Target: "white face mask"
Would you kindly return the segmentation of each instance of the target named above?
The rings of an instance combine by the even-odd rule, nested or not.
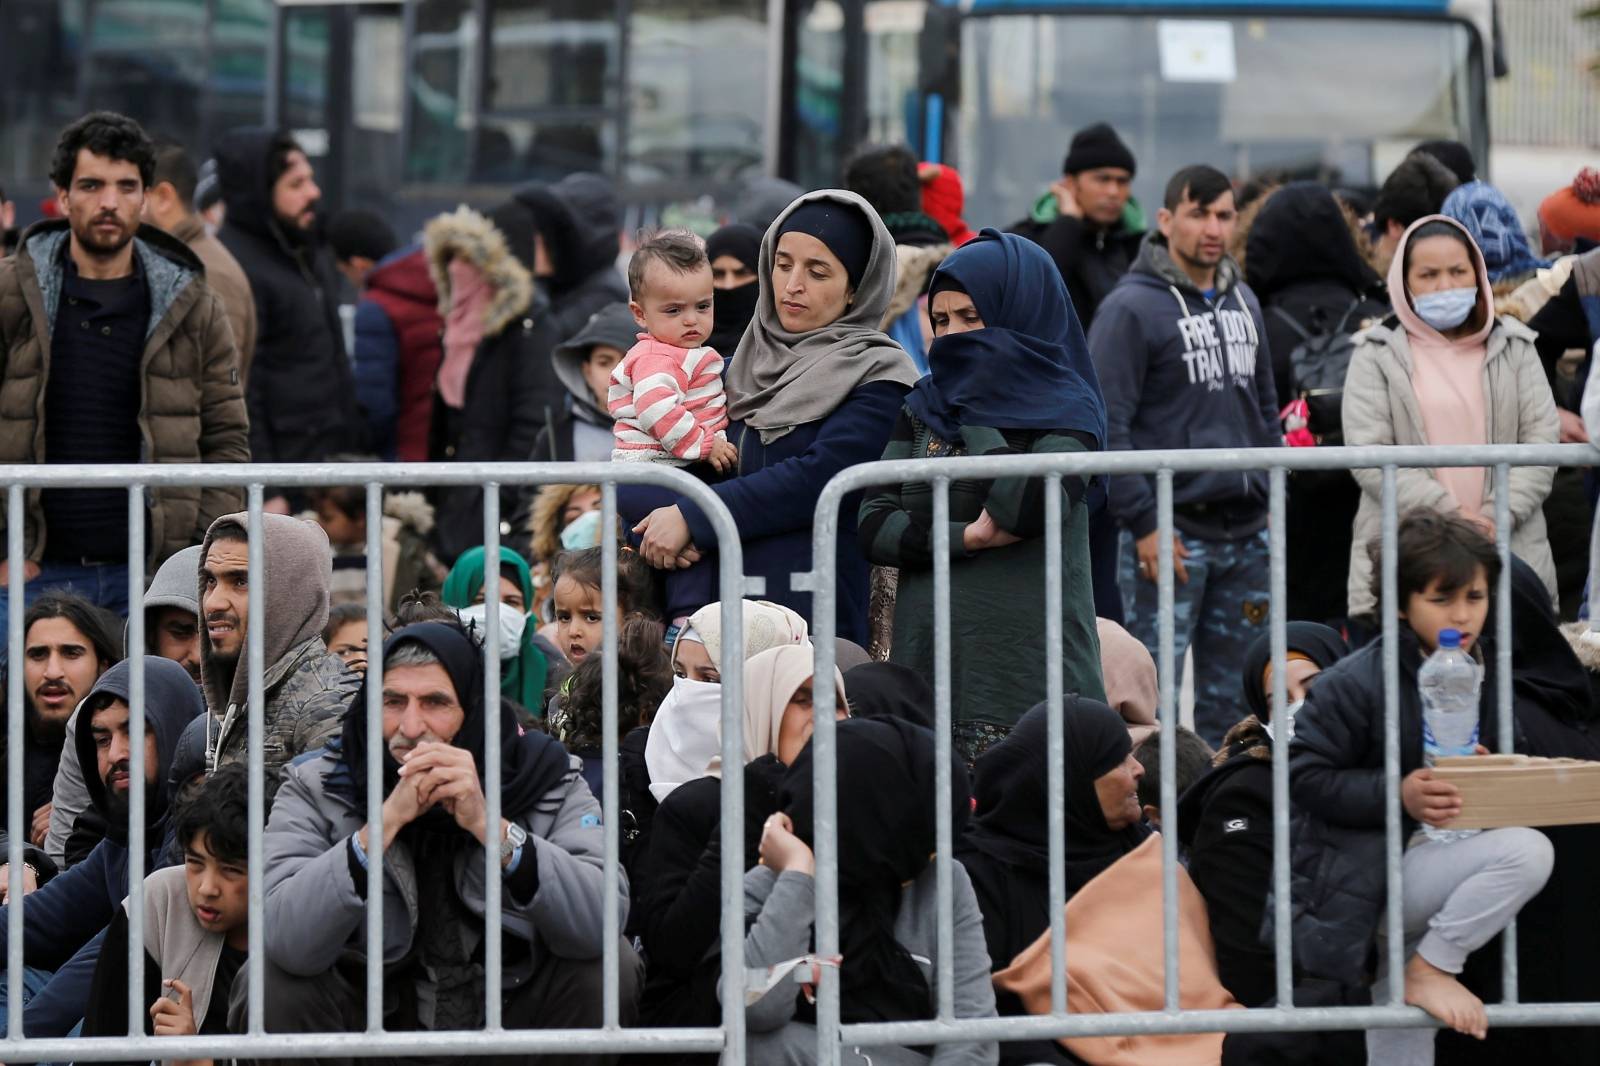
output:
[[[527,621],[527,616],[508,604],[502,603],[498,605],[499,622],[500,658],[504,661],[518,657],[521,642]],[[474,630],[480,640],[486,640],[486,604],[479,603],[457,610],[462,621]]]
[[[650,790],[659,802],[681,783],[703,776],[720,753],[721,684],[674,677],[672,688],[658,708],[647,740],[646,763],[651,781]]]
[[[1305,700],[1301,699],[1288,703],[1285,709],[1285,719],[1288,723],[1288,736],[1293,737],[1293,724],[1295,716],[1303,706]],[[1276,740],[1272,722],[1269,721],[1262,726],[1269,738]]]

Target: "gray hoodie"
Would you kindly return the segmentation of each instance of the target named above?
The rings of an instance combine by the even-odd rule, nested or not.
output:
[[[541,430],[531,459],[535,461],[610,461],[614,444],[614,422],[605,404],[597,404],[584,375],[584,366],[591,350],[600,345],[614,347],[625,354],[635,343],[641,331],[626,303],[613,303],[595,312],[579,332],[553,350],[552,357],[555,372],[568,394],[561,412]]]
[[[1098,308],[1087,339],[1107,406],[1107,450],[1134,450],[1267,447],[1281,443],[1270,354],[1259,304],[1232,260],[1224,257],[1217,270],[1215,291],[1203,294],[1174,261],[1162,236],[1155,232],[1146,237],[1135,263]],[[1206,539],[1240,539],[1264,529],[1267,519],[1267,474],[1259,471],[1177,474],[1174,483],[1175,521],[1180,532]],[[1137,538],[1155,530],[1157,509],[1153,474],[1111,478],[1108,505],[1119,523]]]
[[[75,737],[78,714],[76,710],[69,720],[59,768],[54,782],[51,818],[44,851],[60,866],[65,866],[64,849],[77,819],[89,805],[89,795],[76,752]],[[197,614],[198,608],[194,590],[202,552],[201,546],[192,546],[173,555],[158,569],[143,599],[147,643],[153,631],[153,611],[164,607],[185,608]]]
[[[263,514],[265,542],[262,558],[266,630],[263,636],[264,755],[269,803],[277,788],[284,765],[301,754],[320,748],[339,731],[342,713],[360,685],[360,676],[344,670],[341,660],[329,653],[321,637],[328,615],[333,555],[326,535],[319,525],[288,516]],[[202,686],[209,714],[220,723],[208,749],[209,768],[247,761],[248,655],[242,652],[227,690],[222,689],[225,675],[203,624],[200,633]],[[218,526],[228,522],[248,529],[248,516],[242,513],[220,517],[209,530],[202,550],[208,553]],[[197,577],[198,598],[203,602],[204,572]]]

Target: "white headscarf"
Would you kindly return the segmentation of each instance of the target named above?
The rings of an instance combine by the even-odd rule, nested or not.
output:
[[[780,646],[806,643],[809,639],[808,627],[804,618],[791,609],[773,602],[745,600],[743,604],[744,661],[759,653]],[[722,616],[720,603],[713,603],[692,614],[674,644],[673,655],[675,660],[679,645],[686,640],[703,644],[709,657],[718,670],[722,670]]]
[[[776,754],[785,711],[795,693],[813,674],[814,647],[810,643],[776,648],[760,653],[745,663],[745,704],[743,746],[746,763],[767,754]],[[843,677],[835,667],[835,691],[838,701],[846,699]]]

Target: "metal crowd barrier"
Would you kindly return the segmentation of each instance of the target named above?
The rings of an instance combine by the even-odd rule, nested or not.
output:
[[[795,585],[813,591],[814,707],[833,706],[837,601],[835,541],[845,498],[871,486],[930,482],[934,487],[933,538],[937,840],[937,1017],[930,1021],[841,1025],[837,971],[822,966],[817,1009],[818,1064],[835,1066],[843,1047],[1203,1032],[1297,1031],[1438,1026],[1428,1014],[1403,1004],[1403,955],[1397,617],[1392,609],[1383,610],[1384,656],[1388,970],[1394,976],[1389,1004],[1366,1007],[1298,1007],[1293,1004],[1287,729],[1276,731],[1273,761],[1273,893],[1277,1005],[1243,1010],[1182,1010],[1179,1005],[1174,631],[1173,482],[1175,474],[1205,471],[1269,471],[1272,715],[1281,722],[1286,704],[1286,481],[1288,472],[1382,468],[1382,587],[1384,604],[1394,604],[1396,586],[1396,473],[1399,468],[1482,467],[1494,469],[1494,516],[1501,561],[1496,638],[1499,733],[1504,751],[1512,746],[1509,477],[1511,466],[1600,466],[1600,448],[1583,445],[1490,445],[1467,447],[1389,446],[1188,450],[968,457],[874,462],[850,468],[829,481],[819,498],[813,530],[813,571],[795,575]],[[1046,480],[1046,615],[1052,1008],[1049,1015],[959,1020],[954,1015],[951,815],[948,802],[951,769],[949,489],[953,479],[1040,477]],[[1066,998],[1063,826],[1064,768],[1061,567],[1062,476],[1090,474],[1155,475],[1158,507],[1159,557],[1160,796],[1163,858],[1164,1008],[1156,1012],[1069,1015]],[[816,951],[825,957],[839,954],[835,721],[829,714],[815,716]],[[1514,923],[1504,932],[1504,1000],[1486,1008],[1491,1026],[1600,1025],[1600,1003],[1519,1003]]]
[[[382,546],[384,488],[433,486],[482,487],[486,616],[485,691],[492,702],[500,690],[499,615],[500,485],[600,484],[603,492],[603,602],[616,604],[616,486],[651,483],[690,497],[706,512],[717,532],[725,655],[742,661],[742,612],[737,593],[760,594],[760,583],[745,581],[738,528],[718,497],[701,480],[661,464],[370,464],[238,465],[0,466],[0,483],[8,487],[9,634],[8,759],[9,907],[7,911],[7,1037],[0,1041],[0,1062],[450,1055],[726,1051],[731,1063],[744,1059],[742,670],[730,670],[722,682],[722,820],[725,828],[721,859],[723,895],[722,938],[724,1024],[719,1028],[642,1029],[621,1027],[618,982],[620,944],[616,670],[618,611],[606,610],[603,629],[604,872],[603,1027],[589,1030],[506,1030],[501,1017],[501,882],[498,840],[491,834],[485,846],[485,1026],[481,1031],[385,1032],[383,1025],[383,890],[369,891],[366,906],[366,1030],[352,1033],[267,1033],[264,1024],[264,836],[263,689],[264,656],[263,489],[363,485],[367,491],[368,736],[382,737],[382,636],[385,631]],[[128,489],[129,652],[131,664],[129,864],[128,1036],[112,1038],[27,1038],[23,1031],[24,912],[23,875],[23,662],[25,495],[29,490],[66,487]],[[147,489],[177,486],[246,489],[248,497],[248,813],[249,920],[247,1033],[222,1036],[146,1037],[143,886],[146,849],[144,777],[144,614]],[[383,857],[381,742],[367,750],[370,885],[381,886]],[[489,825],[500,820],[500,735],[485,729],[485,797]]]

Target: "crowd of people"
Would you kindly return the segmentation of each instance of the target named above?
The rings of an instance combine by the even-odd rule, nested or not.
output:
[[[836,526],[836,694],[841,958],[815,957],[813,721],[812,522],[823,485],[861,462],[965,456],[1234,447],[1585,442],[1600,429],[1600,385],[1584,390],[1600,333],[1600,176],[1587,170],[1540,208],[1538,256],[1520,218],[1454,142],[1422,144],[1373,192],[1300,181],[1239,183],[1209,165],[1179,169],[1151,211],[1131,197],[1135,155],[1104,123],[1073,135],[1059,178],[1007,229],[966,224],[958,172],[890,144],[857,152],[835,190],[757,181],[713,234],[652,230],[623,246],[617,190],[586,173],[436,216],[408,243],[370,211],[323,217],[312,161],[287,133],[238,129],[221,139],[205,217],[196,160],[120,115],[95,111],[63,130],[51,167],[60,216],[30,226],[0,268],[0,463],[608,461],[670,465],[704,481],[729,514],[764,598],[743,600],[740,640],[722,632],[717,527],[697,499],[658,485],[619,486],[615,600],[608,603],[598,484],[501,485],[499,557],[484,550],[481,488],[384,492],[353,486],[269,491],[256,545],[235,491],[161,486],[146,491],[147,591],[129,602],[127,492],[63,487],[28,493],[22,575],[0,563],[0,600],[24,588],[21,816],[24,945],[27,1036],[125,1034],[130,929],[142,924],[150,1034],[239,1033],[246,1022],[250,876],[263,877],[266,1029],[274,1034],[365,1029],[366,897],[383,892],[384,1026],[399,1031],[473,1030],[485,1024],[485,847],[502,862],[502,1017],[511,1029],[601,1025],[605,913],[615,909],[624,1025],[718,1025],[724,831],[743,841],[746,967],[773,979],[746,1003],[751,1063],[808,1062],[816,1045],[814,983],[835,965],[846,1023],[934,1018],[936,972],[951,962],[958,1019],[1049,1012],[1050,853],[1065,855],[1072,1010],[1161,1010],[1160,846],[1162,823],[1180,838],[1182,1005],[1225,1009],[1276,1003],[1271,893],[1275,669],[1289,694],[1296,1004],[1383,1004],[1395,982],[1438,1026],[1296,1037],[1270,1032],[845,1049],[852,1061],[972,1063],[1589,1062],[1600,1056],[1600,1028],[1488,1029],[1483,1004],[1500,994],[1500,931],[1517,919],[1523,1002],[1600,1001],[1593,827],[1495,829],[1452,843],[1421,834],[1461,813],[1460,794],[1425,766],[1417,669],[1451,628],[1483,666],[1482,749],[1600,759],[1600,640],[1581,613],[1594,504],[1580,472],[1511,468],[1511,600],[1499,602],[1495,483],[1484,469],[1400,470],[1396,600],[1381,595],[1379,472],[1318,472],[1289,479],[1288,661],[1270,657],[1266,474],[1179,473],[1173,483],[1176,653],[1192,663],[1194,729],[1176,728],[1176,811],[1161,809],[1156,651],[1160,538],[1153,476],[952,479],[943,538],[929,481],[888,484],[848,498]],[[1405,973],[1389,973],[1383,937],[1385,620],[1399,633]],[[743,676],[744,825],[721,825],[721,681]],[[1065,692],[1064,841],[1049,831],[1047,660],[1058,649]],[[248,867],[247,737],[258,698],[268,806],[262,869]],[[936,822],[946,802],[954,829],[953,941],[938,937]],[[934,677],[948,667],[953,793],[935,795]],[[1513,736],[1498,731],[1494,619],[1511,611]],[[622,875],[607,898],[601,803],[606,775],[618,778]],[[129,923],[130,793],[143,788],[143,922]],[[143,655],[144,783],[131,781],[132,650]],[[607,738],[603,631],[610,611],[619,630],[616,737]],[[1059,649],[1046,648],[1046,551],[1060,550]],[[382,644],[382,737],[368,735],[366,665]],[[935,565],[949,563],[949,658],[935,641]],[[369,752],[381,743],[382,837],[367,826]],[[486,818],[485,740],[499,736],[499,825]],[[261,692],[243,665],[253,597],[260,597]],[[384,632],[368,632],[368,574],[381,574]],[[348,338],[338,309],[341,281],[358,297]],[[144,648],[125,648],[129,610],[142,613]],[[484,655],[499,655],[500,692],[485,691]]]

